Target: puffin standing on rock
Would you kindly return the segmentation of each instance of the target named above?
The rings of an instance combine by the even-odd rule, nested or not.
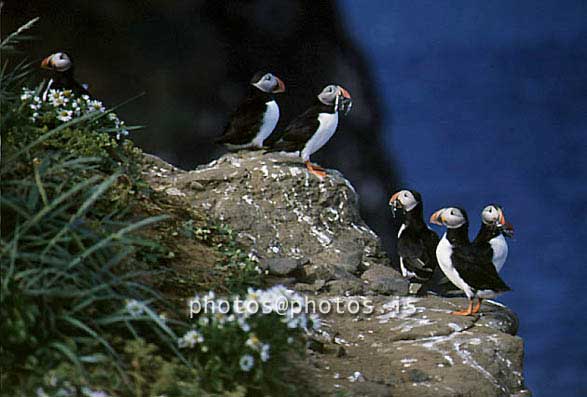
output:
[[[77,82],[74,77],[74,66],[72,58],[67,54],[63,52],[57,52],[46,57],[41,64],[41,68],[51,71],[51,77],[44,93],[48,93],[49,89],[70,90],[77,96],[86,95],[90,96],[90,94],[85,86]]]
[[[309,172],[321,178],[327,175],[324,168],[310,163],[310,156],[326,144],[336,131],[339,119],[339,110],[346,114],[351,110],[352,102],[349,92],[339,85],[327,85],[318,96],[314,104],[303,113],[294,119],[286,128],[282,137],[272,145],[270,151],[299,152]]]
[[[428,227],[424,220],[423,213],[423,204],[421,194],[413,190],[401,190],[392,195],[389,202],[395,218],[395,212],[400,209],[403,216],[403,222],[398,233],[398,243],[397,248],[400,261],[400,266],[403,277],[417,282],[424,283],[429,281],[438,265],[435,252],[439,241],[438,235]],[[419,290],[418,294],[424,293],[426,289],[423,285]]]
[[[492,262],[498,273],[502,269],[508,254],[508,246],[504,237],[513,237],[514,230],[512,225],[506,221],[502,207],[496,204],[490,204],[484,208],[481,215],[482,223],[479,231],[473,243],[485,249],[491,250],[492,254]]]
[[[280,115],[280,110],[274,95],[285,91],[285,85],[281,79],[271,73],[257,72],[250,81],[251,86],[250,92],[246,99],[242,102],[231,116],[222,136],[214,142],[223,144],[230,150],[253,149],[251,150],[263,148],[263,141],[269,137],[277,125]]]
[[[492,254],[490,250],[470,242],[468,235],[468,218],[464,209],[456,207],[448,207],[436,211],[430,218],[431,223],[446,226],[447,230],[437,246],[436,255],[440,267],[450,281],[465,293],[469,301],[467,309],[461,311],[453,312],[454,315],[468,316],[477,313],[481,307],[482,299],[493,298],[502,293],[511,290],[499,276],[492,262]],[[473,301],[475,297],[479,299],[477,305],[473,308]]]

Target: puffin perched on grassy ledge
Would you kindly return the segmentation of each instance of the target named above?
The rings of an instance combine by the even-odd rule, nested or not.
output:
[[[469,301],[467,309],[460,311],[453,312],[454,315],[468,316],[477,313],[481,307],[482,299],[493,298],[502,293],[511,290],[499,276],[492,261],[492,251],[470,242],[468,235],[468,218],[464,209],[457,207],[448,207],[437,211],[430,217],[430,222],[439,225],[446,226],[447,230],[441,239],[436,250],[436,254],[439,266],[450,281],[465,293]],[[478,298],[477,306],[473,307],[473,298]]]
[[[246,98],[237,108],[231,116],[222,136],[215,141],[216,143],[223,144],[230,150],[253,149],[259,149],[263,147],[264,140],[268,138],[274,130],[278,122],[280,115],[279,107],[275,99],[275,95],[285,91],[285,85],[281,79],[271,73],[261,72],[257,72],[252,78],[250,82],[250,91]]]
[[[352,102],[349,92],[339,85],[327,85],[317,97],[314,104],[303,113],[295,118],[286,128],[282,137],[272,145],[269,151],[299,152],[309,172],[321,178],[327,175],[324,168],[310,163],[310,156],[326,144],[336,131],[339,119],[338,112],[343,111],[345,115],[351,110]]]
[[[421,283],[427,283],[431,278],[438,265],[435,252],[439,241],[438,235],[428,227],[424,220],[422,197],[420,193],[414,190],[401,190],[392,195],[389,201],[389,205],[391,206],[394,216],[396,211],[400,210],[403,218],[402,224],[398,233],[398,243],[397,248],[400,261],[400,268],[403,277]],[[418,292],[420,296],[426,289],[423,285]]]
[[[72,58],[64,52],[57,52],[50,55],[41,61],[41,68],[50,71],[50,78],[45,93],[49,91],[49,89],[70,90],[77,96],[86,95],[91,96],[86,87],[78,82],[76,80],[74,76],[74,64]]]

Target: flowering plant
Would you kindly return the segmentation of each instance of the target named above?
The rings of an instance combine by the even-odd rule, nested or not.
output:
[[[213,389],[230,389],[234,382],[252,384],[261,388],[269,385],[261,384],[271,379],[278,380],[281,365],[286,362],[285,355],[291,350],[302,352],[305,347],[304,335],[320,328],[320,319],[315,314],[307,315],[305,301],[301,295],[280,285],[265,290],[249,288],[244,298],[232,297],[232,302],[237,304],[230,305],[227,299],[216,296],[212,290],[203,296],[197,295],[189,301],[190,310],[198,306],[200,312],[192,316],[193,327],[178,339],[178,347],[184,351],[193,349],[206,373],[204,378],[209,380]]]
[[[82,95],[78,97],[70,90],[64,90],[50,89],[41,94],[40,89],[32,90],[23,86],[20,98],[24,112],[35,125],[39,127],[46,126],[56,126],[70,121],[78,117],[95,114],[96,118],[91,118],[89,127],[98,132],[102,132],[115,133],[117,140],[129,134],[129,130],[125,125],[124,121],[120,120],[116,114],[107,110],[101,101],[95,99],[91,99],[88,95]]]

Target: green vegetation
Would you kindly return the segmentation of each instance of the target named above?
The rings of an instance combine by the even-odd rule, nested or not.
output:
[[[30,89],[31,67],[23,62],[12,67],[7,60],[0,72],[0,129],[2,133],[0,270],[1,274],[0,377],[2,392],[7,395],[37,396],[83,395],[88,396],[162,396],[292,394],[296,391],[280,378],[290,353],[303,351],[303,332],[318,323],[293,311],[284,317],[274,311],[199,315],[191,319],[187,314],[187,299],[208,290],[257,302],[281,299],[300,300],[285,289],[255,290],[262,282],[257,264],[235,240],[231,230],[173,197],[152,191],[143,177],[145,162],[142,152],[124,137],[135,128],[128,127],[99,101],[64,91],[51,91],[44,95],[43,84]],[[14,47],[34,20],[0,43],[3,59],[14,55]]]

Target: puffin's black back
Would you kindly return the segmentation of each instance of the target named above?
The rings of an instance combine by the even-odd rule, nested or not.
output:
[[[244,145],[249,143],[254,139],[262,125],[264,114],[267,109],[266,103],[273,99],[273,95],[265,93],[251,85],[248,95],[232,114],[224,131],[222,136],[214,141],[217,143],[223,144]]]
[[[492,252],[490,248],[483,248],[476,244],[472,243],[454,249],[451,258],[456,269],[460,276],[472,287],[477,290],[492,290],[498,292],[503,292],[511,290],[509,286],[500,278],[492,262]]]
[[[316,103],[310,107],[304,112],[292,120],[278,140],[271,145],[270,151],[298,151],[303,149],[307,141],[315,134],[319,127],[318,117],[320,113],[334,113],[334,105],[326,105],[316,99]]]

